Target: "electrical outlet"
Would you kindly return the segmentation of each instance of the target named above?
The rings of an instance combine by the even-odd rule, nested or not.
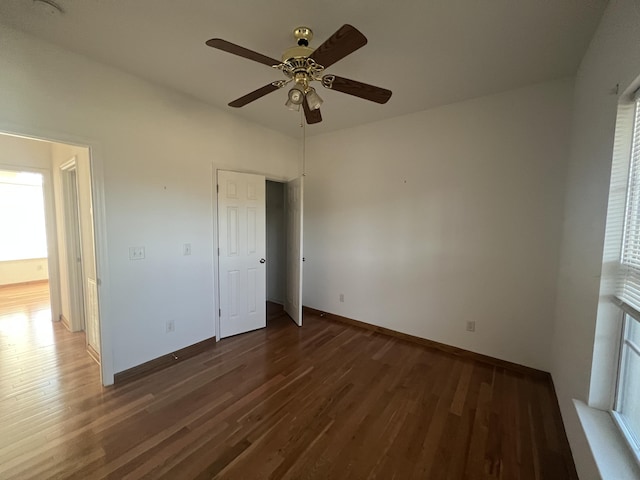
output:
[[[191,244],[189,243],[185,243],[183,246],[183,255],[186,256],[191,255]]]
[[[145,247],[143,246],[139,246],[137,247],[130,247],[129,250],[129,259],[132,260],[140,260],[145,258]]]
[[[470,332],[475,332],[476,321],[467,321],[466,324],[466,330]]]
[[[342,293],[340,293],[339,297],[339,301],[342,302],[344,302],[344,294]]]
[[[166,333],[170,333],[175,331],[175,324],[174,320],[170,320],[166,322]]]

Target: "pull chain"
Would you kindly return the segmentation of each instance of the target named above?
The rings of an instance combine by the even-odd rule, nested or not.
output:
[[[303,111],[301,109],[301,119],[300,126],[302,129],[302,141],[301,170],[301,174],[303,177],[306,176],[306,123]]]

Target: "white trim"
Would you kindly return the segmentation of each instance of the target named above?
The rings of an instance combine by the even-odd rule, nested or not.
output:
[[[69,160],[61,165],[59,166],[60,170],[65,171],[73,170],[77,168],[77,156],[73,155]]]
[[[639,346],[632,341],[625,339],[624,342],[628,347],[638,355],[640,356],[640,346]]]
[[[613,418],[608,412],[590,407],[578,400],[573,399],[574,406],[600,475],[601,479],[630,480],[637,480],[640,476],[640,469],[636,463],[634,457],[615,424]]]
[[[83,247],[83,241],[80,210],[80,191],[78,183],[77,156],[73,156],[60,166],[62,191],[61,192],[63,219],[64,253],[67,265],[68,300],[70,308],[70,325],[73,332],[86,331],[86,304],[84,282],[86,277],[85,254]],[[80,262],[80,274],[78,275],[77,261],[76,254],[79,254]]]
[[[623,300],[619,296],[614,296],[613,301],[622,311],[640,323],[640,312],[633,307],[629,305]]]
[[[631,452],[638,466],[640,467],[640,446],[633,433],[628,427],[623,417],[616,411],[612,411],[611,414],[614,422],[622,435],[625,439],[627,446]]]
[[[218,204],[218,193],[217,172],[219,169],[214,165],[212,165],[212,208],[213,230],[213,281],[214,317],[214,334],[216,338],[216,342],[220,342],[220,308],[219,277],[219,257],[218,253],[219,249],[218,234],[218,212],[217,208]]]
[[[113,357],[112,340],[108,310],[109,300],[109,279],[107,237],[106,209],[102,151],[100,142],[94,139],[41,129],[28,126],[4,122],[0,122],[0,133],[53,142],[81,146],[89,149],[89,160],[91,176],[92,189],[95,253],[98,288],[98,306],[100,322],[101,364],[101,381],[104,386],[112,385],[114,381]],[[59,301],[60,295],[58,290],[58,311],[60,311]]]
[[[632,430],[628,427],[624,418],[617,410],[619,407],[619,399],[621,383],[621,377],[626,367],[626,356],[624,350],[625,345],[631,349],[636,355],[640,355],[640,349],[631,341],[626,338],[628,325],[629,321],[635,322],[639,321],[638,316],[639,312],[634,308],[625,303],[624,301],[616,297],[616,302],[622,313],[622,323],[620,345],[618,351],[618,368],[616,374],[615,391],[611,409],[609,413],[620,434],[623,438],[623,441],[632,455],[638,467],[640,467],[640,445],[636,436]]]
[[[114,381],[113,355],[110,318],[108,314],[109,296],[109,279],[107,237],[106,207],[104,181],[103,165],[100,146],[96,143],[91,143],[89,147],[90,170],[93,213],[96,272],[96,280],[98,287],[98,303],[100,335],[101,378],[104,386],[112,385]]]

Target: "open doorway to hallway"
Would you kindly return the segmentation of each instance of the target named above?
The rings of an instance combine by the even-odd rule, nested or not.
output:
[[[0,185],[10,186],[0,193],[0,211],[3,233],[0,245],[0,317],[4,326],[0,331],[2,344],[17,345],[29,339],[28,331],[37,329],[41,336],[53,341],[55,328],[64,328],[82,338],[85,352],[100,364],[100,326],[99,322],[92,195],[91,164],[89,148],[10,135],[0,134]],[[16,324],[21,320],[25,325]]]

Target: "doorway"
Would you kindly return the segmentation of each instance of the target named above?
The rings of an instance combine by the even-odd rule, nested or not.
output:
[[[8,134],[0,134],[0,179],[14,178],[13,183],[29,184],[33,188],[38,187],[40,213],[33,211],[34,200],[25,197],[0,202],[14,215],[15,225],[10,228],[8,219],[3,219],[3,227],[16,234],[28,227],[31,233],[10,240],[16,248],[30,252],[18,252],[22,257],[15,262],[0,260],[0,284],[5,283],[27,285],[29,289],[6,291],[16,302],[24,297],[24,304],[20,306],[26,312],[33,310],[29,298],[38,298],[38,324],[51,330],[51,322],[59,321],[71,331],[84,331],[83,337],[88,354],[100,363],[100,343],[96,267],[93,227],[92,185],[89,148]],[[41,220],[36,230],[30,221],[37,218]],[[9,235],[3,234],[1,243],[9,242]],[[33,286],[34,282],[48,282],[43,286]],[[33,251],[36,242],[38,252]],[[94,286],[92,293],[91,280]]]
[[[272,315],[284,310],[286,294],[286,228],[287,222],[286,199],[286,188],[284,183],[266,180],[266,257],[268,261],[266,265],[267,309],[267,322]]]
[[[264,175],[217,170],[215,180],[217,193],[217,259],[216,266],[218,282],[218,322],[217,329],[218,339],[266,327],[267,300],[272,310],[281,305],[297,326],[302,326],[302,308],[301,304],[302,280],[302,177],[287,182],[267,181]]]
[[[267,284],[267,325],[271,322],[284,316],[291,318],[285,311],[285,306],[287,302],[287,246],[289,215],[287,204],[287,183],[267,180],[266,185],[266,242],[267,260],[266,266]]]
[[[99,363],[101,359],[99,314],[97,299],[97,273],[96,268],[91,170],[89,149],[82,147],[60,144],[54,144],[52,148],[52,160],[54,168],[54,189],[56,193],[57,225],[59,249],[61,296],[61,311],[60,318],[68,329],[73,332],[84,331],[87,352]]]

